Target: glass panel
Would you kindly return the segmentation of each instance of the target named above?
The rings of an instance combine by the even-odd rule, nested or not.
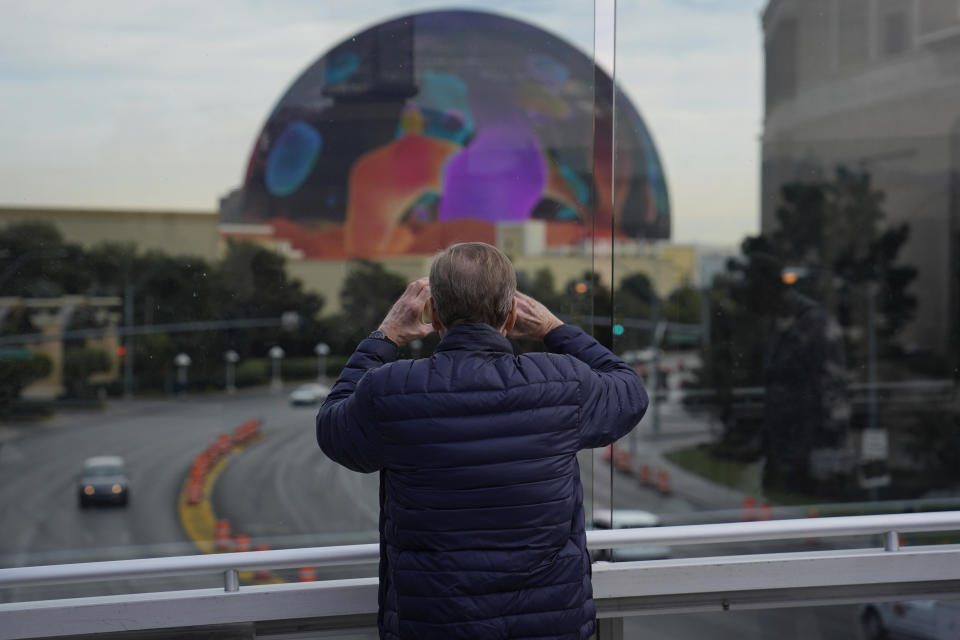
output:
[[[624,619],[624,638],[663,637],[677,638],[760,639],[774,636],[788,640],[842,640],[853,638],[876,640],[883,638],[918,638],[929,639],[949,637],[951,629],[956,626],[960,612],[956,601],[917,600],[901,602],[882,602],[854,605],[787,608],[745,611],[734,608],[727,612],[689,613],[671,615],[637,616]]]
[[[920,31],[925,34],[938,32],[956,25],[960,22],[960,3],[956,0],[929,0],[917,3],[920,17]]]
[[[609,335],[609,288],[596,275],[594,226],[610,225],[610,165],[595,139],[610,139],[609,78],[594,67],[594,3],[497,2],[423,2],[394,3],[370,2],[239,7],[216,2],[176,13],[114,2],[91,13],[87,5],[7,8],[0,80],[19,100],[4,103],[5,141],[0,170],[0,413],[0,566],[376,541],[378,536],[378,476],[354,473],[326,459],[315,444],[313,416],[357,343],[375,328],[409,281],[427,274],[434,252],[456,241],[480,240],[501,246],[515,261],[521,287],[566,319],[592,331],[604,304]],[[0,599],[104,593],[141,588],[126,582],[13,591]],[[376,574],[375,565],[342,569],[241,576],[244,582]],[[126,472],[100,479],[81,476],[85,458],[121,456]],[[435,335],[403,348],[401,357],[427,357],[438,343]],[[580,456],[590,510],[590,452]],[[162,589],[219,582],[169,579]],[[607,87],[605,107],[595,110],[596,86]]]
[[[613,459],[614,520],[643,511],[662,524],[952,509],[960,503],[953,453],[960,424],[957,408],[960,243],[957,187],[960,84],[949,70],[959,42],[947,36],[926,44],[911,37],[920,3],[775,1],[747,3],[619,3],[617,27],[617,83],[639,108],[659,154],[670,196],[670,236],[633,243],[622,237],[615,247],[614,316],[663,323],[664,333],[629,327],[613,343],[656,387],[658,401]],[[734,549],[667,549],[661,556],[812,548],[810,540],[785,543],[735,545]],[[820,540],[822,547],[861,546],[865,540]],[[945,34],[956,16],[955,10],[938,24]],[[637,262],[642,255],[655,257],[648,266]]]
[[[866,61],[869,55],[870,39],[870,15],[871,3],[867,0],[848,0],[838,4],[838,27],[837,31],[838,55],[838,61],[841,66],[854,65]]]

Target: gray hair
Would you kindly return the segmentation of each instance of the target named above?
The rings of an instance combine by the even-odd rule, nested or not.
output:
[[[497,248],[483,242],[466,242],[452,245],[435,256],[429,274],[430,293],[439,319],[448,328],[463,322],[482,322],[498,329],[504,324],[511,310],[516,290],[516,277],[514,268],[508,257]]]

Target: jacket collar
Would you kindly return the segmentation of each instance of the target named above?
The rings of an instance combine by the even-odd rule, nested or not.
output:
[[[459,350],[498,352],[514,354],[513,345],[498,331],[486,323],[461,323],[449,328],[436,348],[435,352]]]

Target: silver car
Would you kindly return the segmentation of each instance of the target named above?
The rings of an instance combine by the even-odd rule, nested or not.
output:
[[[595,529],[625,529],[655,527],[660,526],[661,521],[659,516],[648,511],[637,509],[614,509],[611,522],[610,509],[594,509],[593,524]],[[670,546],[660,545],[645,545],[601,550],[595,553],[595,559],[619,562],[641,560],[664,559],[670,557],[671,551]]]

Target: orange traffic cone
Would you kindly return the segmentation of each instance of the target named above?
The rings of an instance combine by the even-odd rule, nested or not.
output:
[[[188,482],[186,494],[187,496],[187,503],[190,505],[198,505],[203,499],[204,494],[202,481],[192,477]]]
[[[249,535],[242,533],[237,533],[234,537],[234,551],[239,552],[247,552],[251,550],[251,540]]]
[[[816,545],[820,542],[818,538],[814,537],[809,537],[804,539],[804,542],[809,545]],[[807,518],[815,518],[820,516],[819,512],[816,508],[812,508],[808,511]]]
[[[224,519],[216,520],[214,536],[215,550],[218,552],[229,552],[233,550],[233,541],[231,537],[231,530],[229,521]]]
[[[651,486],[651,473],[649,465],[641,465],[639,472],[639,481],[641,485],[647,487]]]
[[[264,581],[271,579],[271,571],[264,569],[259,569],[254,572],[253,577],[256,580]],[[266,545],[258,545],[255,547],[255,551],[265,551],[270,550],[270,547]]]
[[[770,502],[764,501],[760,507],[760,520],[772,520],[772,506]]]
[[[742,510],[742,521],[752,521],[756,519],[755,506],[756,508],[756,500],[752,497],[747,497],[743,499]]]
[[[657,475],[657,488],[660,493],[665,496],[671,494],[670,476],[668,470],[660,470]]]

